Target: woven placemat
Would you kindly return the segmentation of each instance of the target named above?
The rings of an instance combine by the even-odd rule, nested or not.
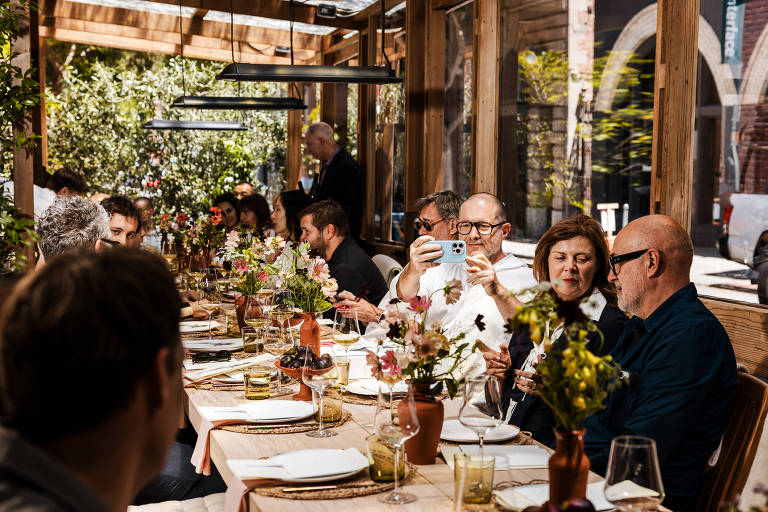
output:
[[[530,445],[535,444],[533,439],[531,433],[526,431],[521,431],[518,435],[511,439],[506,441],[496,442],[485,440],[483,444],[511,445]],[[459,443],[448,441],[440,440],[440,445],[459,446],[464,445],[468,443]]]
[[[318,429],[319,424],[313,420],[282,426],[258,425],[228,425],[220,426],[219,429],[233,432],[249,434],[286,434],[306,432]],[[331,428],[339,426],[351,419],[351,414],[348,412],[344,412],[341,419],[336,422],[324,422],[324,428]]]
[[[343,399],[345,403],[357,405],[362,405],[377,406],[377,398],[360,395],[345,391],[343,394]],[[447,393],[443,393],[435,397],[439,400],[443,400],[449,397]],[[395,399],[396,404],[400,402],[400,400]]]
[[[287,493],[282,490],[292,486],[290,483],[278,486],[254,488],[253,491],[263,496],[297,500],[318,500],[341,499],[365,496],[385,492],[394,489],[394,482],[375,482],[370,479],[367,470],[358,474],[358,476],[346,481],[332,484],[338,486],[334,489],[293,492]],[[415,467],[411,463],[406,463],[407,467],[406,475],[400,482],[401,486],[411,480],[416,473]],[[315,484],[312,486],[318,486],[323,484]]]
[[[244,392],[244,384],[219,385],[215,385],[209,381],[203,381],[195,383],[188,386],[189,387],[200,390],[213,391],[240,391]]]

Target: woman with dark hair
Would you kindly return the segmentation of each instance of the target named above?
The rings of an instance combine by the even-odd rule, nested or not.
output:
[[[213,206],[218,207],[221,211],[223,220],[222,224],[228,231],[236,228],[239,222],[238,209],[238,202],[234,195],[230,193],[223,193],[215,198],[213,202]]]
[[[310,198],[302,190],[289,190],[282,192],[273,199],[273,211],[271,215],[272,224],[276,235],[280,236],[287,240],[298,242],[301,235],[300,220],[298,214],[312,202]]]
[[[589,348],[596,354],[606,354],[612,349],[622,332],[627,318],[617,307],[615,287],[608,281],[609,265],[609,252],[601,224],[582,214],[562,220],[548,229],[537,244],[534,257],[533,272],[537,282],[551,282],[552,290],[544,293],[553,293],[563,312],[584,316],[594,321],[602,334],[602,339],[595,332],[589,339]],[[532,379],[540,351],[535,349],[527,327],[513,333],[509,346],[498,352],[486,348],[483,352],[488,374],[505,377],[504,404],[514,404],[510,422],[532,433],[535,440],[549,445],[553,440],[554,417],[546,405],[535,394],[535,384]],[[512,318],[517,312],[517,307],[523,304],[518,298],[511,294],[499,283],[491,266],[480,265],[469,271],[478,275],[487,293],[493,297],[503,317]],[[556,334],[559,327],[552,325],[556,344],[561,338]]]
[[[255,193],[243,197],[239,202],[238,207],[240,218],[240,223],[256,236],[263,236],[271,229],[270,211],[268,202],[262,195]]]

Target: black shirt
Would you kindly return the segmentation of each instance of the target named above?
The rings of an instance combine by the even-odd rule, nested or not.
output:
[[[335,250],[328,263],[331,276],[337,280],[340,292],[345,290],[363,298],[377,306],[388,290],[387,285],[381,273],[376,265],[372,260],[357,244],[352,238],[346,237]]]
[[[312,187],[316,200],[332,199],[338,202],[346,214],[350,224],[350,234],[353,239],[359,239],[361,231],[363,212],[363,175],[360,167],[353,157],[342,147],[339,152],[335,155],[322,173],[322,181],[318,175]]]

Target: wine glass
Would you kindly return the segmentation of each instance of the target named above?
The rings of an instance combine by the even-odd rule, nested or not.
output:
[[[500,424],[502,419],[502,379],[496,376],[482,375],[468,379],[465,385],[464,399],[459,414],[459,420],[461,424],[475,432],[479,440],[480,457],[483,458],[483,443],[485,435],[492,429]]]
[[[211,322],[213,314],[217,313],[221,311],[222,298],[218,288],[218,284],[215,278],[211,278],[204,275],[198,285],[199,301],[199,305],[208,315],[208,323],[209,341],[212,341]]]
[[[246,352],[262,352],[263,346],[270,323],[270,319],[268,315],[260,305],[257,298],[250,297],[246,299],[245,308],[243,314],[243,322],[254,330],[254,334],[252,343],[246,343],[246,341],[251,341],[251,337],[245,334],[245,331],[243,331],[244,348]],[[255,351],[253,345],[256,345]]]
[[[275,356],[279,359],[290,349],[294,347],[293,339],[287,338],[274,338],[266,337],[264,345],[264,349],[271,354]],[[277,389],[271,394],[274,396],[281,396],[293,393],[288,389],[282,389],[282,372],[278,369],[278,380]]]
[[[318,430],[306,433],[308,437],[322,438],[336,436],[336,432],[323,429],[323,397],[326,389],[336,384],[338,377],[338,371],[335,359],[332,353],[322,355],[321,357],[316,356],[308,346],[305,353],[305,360],[302,369],[302,381],[309,387],[313,389],[318,393],[319,401],[319,425]]]
[[[349,348],[357,342],[360,338],[357,316],[357,312],[351,312],[352,316],[347,318],[337,309],[335,313],[334,324],[334,331],[332,337],[334,342],[344,348],[345,352],[345,358],[349,359]]]
[[[178,265],[174,265],[177,256],[173,247],[173,241],[166,239],[161,240],[161,254],[163,258],[168,266],[171,273],[176,274],[178,273]]]
[[[656,444],[654,440],[650,438],[639,436],[623,435],[612,439],[606,474],[604,493],[607,500],[622,511],[656,510],[657,506],[662,502],[665,496],[657,455]]]
[[[269,313],[272,318],[278,322],[279,332],[280,338],[290,337],[285,333],[290,331],[290,325],[286,331],[286,323],[294,316],[295,310],[293,306],[288,301],[288,291],[286,290],[282,289],[273,291],[272,298],[272,304],[269,309]]]
[[[380,387],[374,422],[374,431],[378,438],[388,443],[394,448],[395,458],[394,468],[395,486],[392,492],[378,497],[379,501],[387,504],[398,505],[412,503],[418,499],[414,494],[404,493],[399,490],[399,473],[401,450],[406,440],[417,434],[420,427],[413,398],[412,389],[405,395],[397,409],[392,405],[393,397],[390,387],[389,392],[382,391]],[[402,407],[402,414],[397,413]]]

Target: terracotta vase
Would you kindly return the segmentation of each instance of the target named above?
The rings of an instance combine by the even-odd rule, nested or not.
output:
[[[585,499],[588,476],[590,468],[590,462],[584,451],[584,444],[583,437],[585,432],[584,428],[572,431],[567,431],[555,428],[554,430],[556,438],[556,448],[548,462],[550,487],[549,503],[559,506],[572,499]]]
[[[417,434],[405,442],[405,447],[409,462],[421,465],[434,463],[436,457],[444,416],[444,408],[441,401],[436,400],[434,396],[427,394],[431,384],[420,384],[409,383],[413,391],[415,409],[420,428]],[[402,416],[408,413],[407,407],[402,401],[398,408],[398,415]]]
[[[305,312],[297,313],[303,321],[299,331],[300,337],[300,344],[311,348],[315,355],[320,356],[319,325],[317,321],[317,313]],[[298,379],[299,381],[299,392],[292,397],[293,400],[302,401],[312,401],[312,391],[309,387],[305,385],[299,373]]]

